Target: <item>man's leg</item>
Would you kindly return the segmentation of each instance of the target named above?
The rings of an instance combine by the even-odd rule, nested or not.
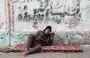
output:
[[[28,38],[25,48],[25,52],[22,54],[25,56],[28,54],[37,53],[35,52],[40,52],[42,49],[40,44],[39,44],[35,41],[35,37],[33,35],[29,35]]]
[[[31,33],[28,37],[28,39],[26,43],[23,51],[24,51],[23,53],[24,57],[28,52],[33,44],[32,44],[34,37]]]
[[[34,37],[31,33],[28,37],[27,43],[26,43],[25,47],[28,51],[29,49],[30,48],[31,48],[33,44],[32,44],[34,40]]]
[[[32,54],[35,53],[43,51],[42,50],[42,48],[40,44],[39,44],[34,47],[29,49],[28,54]]]

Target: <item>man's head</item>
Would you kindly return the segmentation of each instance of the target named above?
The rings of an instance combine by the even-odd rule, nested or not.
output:
[[[51,26],[47,26],[44,30],[45,34],[50,34],[52,30],[52,27]]]

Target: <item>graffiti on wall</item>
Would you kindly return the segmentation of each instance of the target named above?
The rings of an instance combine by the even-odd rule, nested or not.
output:
[[[14,24],[16,30],[17,28],[20,33],[22,29],[23,30],[24,30],[28,32],[29,30],[33,31],[32,28],[37,29],[41,26],[43,29],[44,24],[45,26],[47,25],[51,25],[53,27],[55,26],[60,28],[55,28],[55,32],[56,30],[58,33],[57,29],[59,30],[63,29],[61,30],[65,31],[68,29],[69,31],[76,28],[76,29],[75,31],[79,31],[77,30],[83,31],[79,29],[77,29],[79,27],[81,27],[83,28],[80,28],[83,29],[85,28],[83,27],[82,26],[82,25],[84,25],[83,23],[81,26],[78,26],[79,25],[80,25],[82,21],[83,21],[81,13],[81,0],[13,0],[13,4],[14,8],[13,7],[14,15],[13,13],[14,19],[15,20],[11,19],[14,21]],[[62,42],[64,41],[68,41],[68,43],[75,42],[75,41],[79,43],[80,42],[82,41],[84,44],[85,40],[88,40],[87,36],[88,38],[88,35],[85,35],[83,32],[83,34],[77,32],[75,33],[60,33],[65,35],[61,36],[57,33],[56,33],[58,36],[56,36],[55,40],[58,37],[58,38],[62,37],[63,38],[59,40],[59,42],[62,41]],[[65,26],[66,24],[65,28],[62,28],[64,24]],[[18,36],[13,36],[13,38],[16,37]],[[87,39],[85,39],[86,37]],[[65,29],[66,27],[66,30]]]
[[[71,28],[75,27],[79,24],[80,24],[81,19],[80,6],[80,0],[13,0],[14,9],[15,15],[14,13],[15,18],[13,18],[20,22],[27,22],[31,23],[34,28],[38,28],[40,22],[41,23],[45,24],[46,21],[46,23],[50,22],[54,22],[54,23],[59,25],[63,24],[67,24],[68,25],[67,28]]]
[[[32,27],[36,29],[43,24],[48,25],[46,24],[50,23],[50,25],[56,26],[57,24],[57,28],[58,27],[62,25],[68,25],[65,27],[70,29],[70,30],[75,27],[77,27],[80,23],[82,19],[81,18],[81,13],[80,4],[81,0],[13,0],[11,5],[11,14],[10,12],[12,19],[11,17],[11,22],[8,21],[8,17],[7,18],[3,16],[8,16],[8,15],[3,12],[6,12],[7,14],[8,10],[7,8],[6,10],[7,6],[5,9],[3,8],[4,6],[2,2],[2,1],[6,2],[4,0],[0,1],[0,21],[1,19],[0,24],[0,31],[7,31],[7,32],[2,32],[2,33],[0,32],[0,45],[2,41],[2,44],[6,44],[9,39],[7,39],[9,33],[10,35],[9,36],[13,39],[9,40],[13,42],[11,44],[15,42],[16,43],[21,43],[22,40],[23,42],[27,39],[26,32],[25,35],[22,31],[21,33],[19,32],[15,32],[17,33],[11,31],[10,29],[11,33],[8,32],[7,30],[9,26],[7,25],[10,23],[12,28],[13,25],[14,27],[13,23],[14,25],[15,23],[15,28],[18,29],[17,25],[18,27],[18,24],[21,29],[19,30],[25,29],[23,30],[27,29],[31,30]],[[57,34],[55,38],[55,40],[59,41],[60,44],[60,42],[63,43],[75,43],[86,44],[90,44],[90,32],[74,32],[76,33],[70,32],[72,33],[66,32],[65,33],[63,32],[61,33],[55,33]],[[83,8],[83,10],[86,9],[90,8],[90,7],[86,7],[88,8]],[[31,27],[29,28],[26,28],[25,26]],[[33,27],[28,26],[30,25]],[[55,30],[57,31],[56,28]],[[25,30],[27,31],[29,30]],[[29,23],[31,24],[28,24]],[[60,40],[57,40],[58,39]],[[16,41],[13,41],[14,40]]]

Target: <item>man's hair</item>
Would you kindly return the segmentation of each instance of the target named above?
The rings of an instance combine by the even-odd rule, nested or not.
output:
[[[44,30],[45,31],[47,29],[51,30],[49,31],[51,32],[52,31],[52,27],[51,26],[47,26]]]

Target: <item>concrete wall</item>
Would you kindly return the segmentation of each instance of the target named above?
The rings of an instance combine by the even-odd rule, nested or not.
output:
[[[8,1],[6,0],[0,0],[0,46],[5,46],[9,45],[9,38],[8,34],[9,26],[8,13],[8,7],[6,2]]]
[[[90,43],[90,36],[89,38],[90,32],[90,12],[89,14],[90,10],[90,1],[88,0],[14,0],[10,1],[10,29],[12,35],[14,35],[9,37],[11,38],[10,43],[13,45],[21,42],[22,44],[27,38],[27,36],[23,37],[23,39],[17,36],[23,36],[23,34],[27,34],[31,33],[36,32],[39,30],[43,30],[47,25],[51,25],[53,28],[53,33],[54,31],[56,35],[55,38],[56,42],[58,41],[60,43],[71,43],[86,44],[90,44],[89,41]],[[2,10],[1,8],[2,12],[5,12]],[[6,6],[5,10],[7,8]]]

